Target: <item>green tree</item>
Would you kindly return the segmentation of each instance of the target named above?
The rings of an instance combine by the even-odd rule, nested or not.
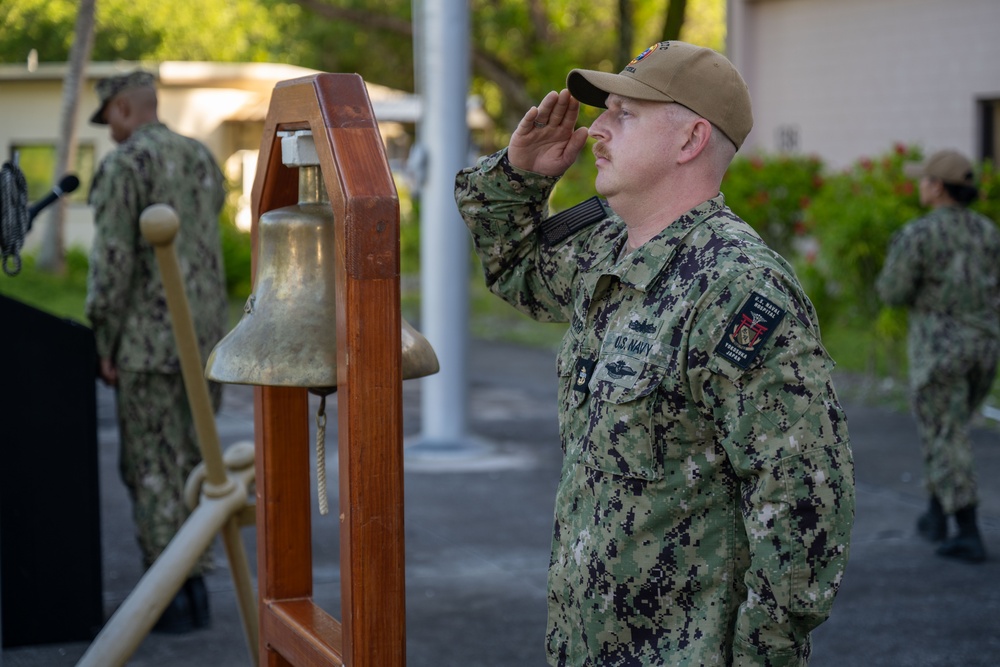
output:
[[[685,14],[686,10],[687,0],[668,0],[666,15],[666,19],[664,23],[663,40],[675,40],[680,38],[680,34],[683,27]]]
[[[265,0],[234,0],[206,3],[199,0],[173,0],[169,2],[153,2],[149,0],[101,0],[97,5],[92,59],[98,61],[131,60],[211,60],[227,62],[243,61],[254,62],[269,61],[284,62],[295,53],[294,37],[285,30],[301,13],[296,5]],[[79,2],[75,0],[0,0],[0,63],[23,63],[33,48],[42,62],[68,61]]]
[[[199,0],[101,0],[97,6],[93,61],[134,60],[197,60],[289,63],[333,72],[359,72],[366,80],[405,90],[413,90],[413,0],[386,0],[376,4],[366,0],[231,0],[208,4]],[[617,72],[635,54],[667,34],[722,50],[724,37],[724,0],[671,0],[670,4],[638,3],[631,0],[471,0],[473,91],[483,97],[487,112],[501,123],[497,141],[502,144],[525,110],[562,81],[573,66]],[[34,48],[42,62],[67,61],[78,3],[74,0],[0,0],[0,63],[23,63]]]

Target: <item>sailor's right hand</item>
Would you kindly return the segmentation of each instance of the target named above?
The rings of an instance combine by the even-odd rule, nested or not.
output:
[[[557,94],[554,90],[547,94],[537,107],[532,107],[523,117],[510,140],[507,157],[511,165],[520,169],[553,177],[560,176],[572,165],[588,139],[588,129],[584,127],[576,128],[580,103],[572,97],[566,88]]]
[[[99,358],[98,374],[103,381],[108,385],[113,387],[117,385],[118,375],[117,369],[112,359],[104,357]]]

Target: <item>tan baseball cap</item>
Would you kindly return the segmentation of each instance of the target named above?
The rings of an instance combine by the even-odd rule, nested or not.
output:
[[[95,87],[99,98],[99,108],[91,115],[90,123],[101,125],[108,125],[104,115],[108,104],[115,96],[124,90],[131,88],[146,87],[155,87],[155,78],[152,73],[142,70],[136,70],[131,72],[104,78],[98,81]]]
[[[581,102],[592,106],[605,107],[608,95],[612,93],[635,99],[678,103],[690,109],[716,126],[739,148],[752,128],[753,122],[750,95],[745,81],[729,60],[714,50],[678,41],[664,41],[653,45],[637,56],[619,74],[574,68],[567,77],[567,87],[572,95]]]
[[[971,186],[975,186],[973,163],[957,150],[947,149],[935,153],[922,163],[911,163],[904,167],[905,173],[912,178],[930,177],[949,184]]]

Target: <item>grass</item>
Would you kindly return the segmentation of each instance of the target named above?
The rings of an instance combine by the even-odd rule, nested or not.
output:
[[[61,318],[66,318],[87,324],[84,309],[86,294],[86,282],[87,260],[82,251],[72,250],[67,255],[65,275],[60,276],[49,274],[38,269],[35,264],[35,257],[31,255],[22,255],[22,269],[16,276],[10,276],[5,273],[0,274],[0,294],[15,299]],[[4,323],[9,326],[13,323]]]

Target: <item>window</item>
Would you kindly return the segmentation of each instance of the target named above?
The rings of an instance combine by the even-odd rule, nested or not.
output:
[[[25,176],[27,182],[28,194],[27,198],[29,203],[39,200],[51,190],[54,184],[53,175],[56,158],[56,145],[39,143],[37,144],[18,144],[11,147],[11,155],[18,154],[18,164]],[[80,179],[80,186],[66,198],[72,203],[86,203],[95,167],[95,153],[93,143],[78,144],[76,159],[76,168],[70,171]]]
[[[1000,99],[979,100],[980,117],[979,130],[979,159],[992,159],[995,163],[1000,156]]]

